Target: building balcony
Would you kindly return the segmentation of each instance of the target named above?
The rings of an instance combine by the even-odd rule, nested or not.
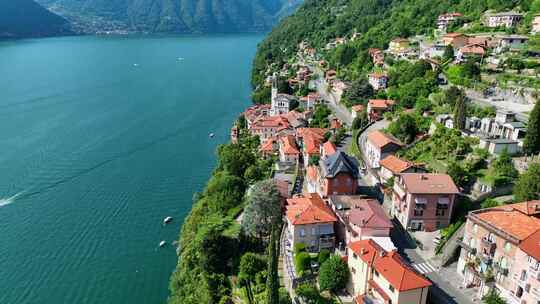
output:
[[[483,237],[481,240],[483,251],[488,252],[486,253],[493,254],[495,251],[496,247],[496,243],[488,238],[487,237]]]
[[[508,268],[504,268],[498,263],[494,263],[493,266],[494,269],[500,274],[504,276],[507,276],[509,272],[509,270]]]
[[[327,235],[325,236],[321,236],[319,239],[319,247],[322,248],[333,248],[335,243],[335,238],[336,237]]]
[[[481,262],[488,266],[492,264],[493,260],[493,256],[488,254],[481,254],[480,257]]]

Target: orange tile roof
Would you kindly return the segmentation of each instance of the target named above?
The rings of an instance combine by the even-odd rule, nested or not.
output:
[[[406,191],[410,193],[423,194],[457,194],[460,192],[450,176],[446,174],[422,173],[404,173],[400,175],[400,176],[406,188]]]
[[[389,170],[394,174],[399,174],[411,167],[413,166],[413,163],[403,160],[393,155],[390,155],[385,158],[379,162],[380,166],[384,167]]]
[[[312,136],[304,136],[304,148],[305,152],[309,155],[316,155],[320,154],[320,148],[321,142],[319,139]]]
[[[365,107],[364,105],[358,104],[360,105],[355,105],[350,108],[355,112],[360,112],[364,111]]]
[[[378,130],[368,134],[368,140],[372,143],[377,147],[381,149],[388,145],[392,143],[401,146],[403,145],[388,135]]]
[[[337,129],[341,128],[342,125],[340,120],[338,119],[332,119],[331,124],[331,129]]]
[[[531,256],[538,261],[540,261],[540,229],[539,229],[524,240],[519,246],[520,249],[528,255]]]
[[[395,103],[393,100],[377,99],[370,99],[369,102],[369,106],[372,108],[385,109],[391,106]]]
[[[297,131],[297,137],[302,138],[305,136],[313,136],[318,138],[322,140],[327,131],[327,129],[321,128],[298,128]]]
[[[476,45],[468,45],[459,49],[460,52],[464,54],[468,54],[483,55],[485,54],[485,50],[482,46]]]
[[[264,143],[261,144],[260,150],[264,152],[273,152],[274,150],[274,144],[276,139],[272,137],[272,138],[267,139]]]
[[[323,146],[324,153],[327,155],[331,155],[337,152],[337,148],[336,147],[332,142],[328,141],[324,143]]]
[[[296,143],[293,135],[288,135],[280,138],[282,145],[284,155],[285,154],[298,154],[300,153],[296,145]]]
[[[525,239],[535,232],[540,228],[540,219],[527,215],[512,207],[512,205],[503,206],[474,211],[469,214],[469,218],[477,219],[491,226],[504,232],[521,241]]]
[[[349,248],[360,258],[371,267],[377,271],[391,285],[396,289],[400,291],[404,291],[428,287],[432,285],[430,281],[414,270],[408,265],[396,251],[387,252],[371,239],[367,239],[349,244]]]
[[[337,222],[337,218],[332,211],[324,202],[318,194],[312,193],[313,194],[308,194],[302,197],[298,197],[287,199],[287,207],[286,216],[289,221],[294,225],[325,223]]]
[[[315,181],[317,180],[318,173],[317,170],[317,166],[311,165],[312,166],[308,166],[306,170],[306,175],[308,179],[308,180]]]
[[[540,200],[534,200],[532,201],[522,202],[509,205],[507,205],[527,215],[536,215],[540,214]]]

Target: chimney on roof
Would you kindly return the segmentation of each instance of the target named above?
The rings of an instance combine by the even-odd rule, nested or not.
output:
[[[365,248],[362,247],[360,250],[360,254],[363,255],[365,254]]]
[[[362,225],[365,225],[366,224],[366,220],[364,219],[362,219],[361,222]]]
[[[387,253],[383,250],[381,250],[379,254],[381,256],[379,257],[384,257],[386,254]]]
[[[428,178],[426,175],[422,174],[421,176],[421,180],[427,180]]]

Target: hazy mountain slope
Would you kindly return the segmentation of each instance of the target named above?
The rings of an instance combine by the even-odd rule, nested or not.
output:
[[[245,32],[262,31],[270,29],[282,15],[290,13],[302,0],[37,0],[42,4],[71,21],[79,31],[89,33],[107,30],[120,30],[150,32]]]
[[[0,38],[13,37],[13,38],[32,37],[50,36],[69,33],[68,24],[66,20],[50,12],[32,0],[0,0]]]

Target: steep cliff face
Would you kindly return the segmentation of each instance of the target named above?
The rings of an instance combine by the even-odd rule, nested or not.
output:
[[[0,0],[0,38],[13,38],[36,37],[51,36],[69,33],[68,24],[66,20],[52,13],[32,0]]]
[[[102,31],[119,30],[146,32],[179,32],[184,33],[233,32],[252,32],[269,30],[282,16],[291,12],[303,0],[37,0],[42,4],[71,21],[79,31],[89,33]]]

